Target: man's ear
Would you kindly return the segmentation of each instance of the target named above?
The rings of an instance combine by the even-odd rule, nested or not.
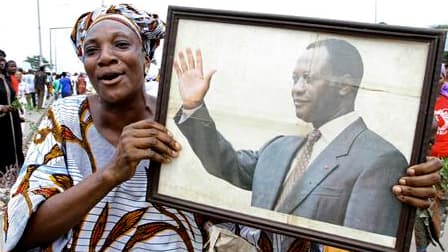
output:
[[[355,84],[355,82],[350,74],[346,74],[340,78],[339,82],[341,86],[339,93],[341,96],[345,96],[355,91],[358,87],[359,86]]]

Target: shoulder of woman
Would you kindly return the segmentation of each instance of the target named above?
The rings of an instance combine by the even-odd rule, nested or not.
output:
[[[66,114],[70,114],[74,113],[77,114],[82,103],[83,104],[87,99],[87,97],[83,95],[78,95],[80,96],[71,96],[56,100],[51,106],[51,107],[54,111],[58,111],[61,110]]]

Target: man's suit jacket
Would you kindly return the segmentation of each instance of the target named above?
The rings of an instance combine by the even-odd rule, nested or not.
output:
[[[368,129],[360,117],[345,129],[330,145],[322,151],[310,165],[294,189],[297,193],[287,201],[289,203],[280,207],[279,211],[290,214],[386,235],[395,236],[400,215],[401,205],[391,192],[391,188],[404,173],[408,165],[406,159],[395,147],[373,132]],[[305,142],[303,137],[291,136],[278,136],[267,143],[258,151],[235,151],[229,142],[216,130],[215,125],[204,105],[185,121],[177,124],[184,135],[208,172],[213,175],[221,178],[241,188],[252,191],[252,205],[268,209],[273,209],[285,177],[297,152]],[[178,123],[180,116],[180,112],[174,120]]]

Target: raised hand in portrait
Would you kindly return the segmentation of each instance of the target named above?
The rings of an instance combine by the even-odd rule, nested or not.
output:
[[[186,109],[190,109],[195,108],[201,104],[209,88],[211,79],[213,75],[216,71],[212,70],[204,75],[203,70],[203,63],[202,54],[200,49],[196,50],[196,54],[194,59],[192,50],[188,47],[184,52],[179,52],[178,57],[173,63],[176,74],[179,80],[179,87],[180,93],[183,103],[183,107]]]

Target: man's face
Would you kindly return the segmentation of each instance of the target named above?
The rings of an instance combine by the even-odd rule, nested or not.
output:
[[[320,125],[330,120],[334,115],[339,104],[339,99],[338,95],[339,87],[332,83],[332,78],[329,67],[327,66],[328,54],[327,49],[323,47],[308,49],[298,60],[296,66],[293,71],[292,77],[293,79],[292,96],[296,111],[296,116],[305,121]]]

